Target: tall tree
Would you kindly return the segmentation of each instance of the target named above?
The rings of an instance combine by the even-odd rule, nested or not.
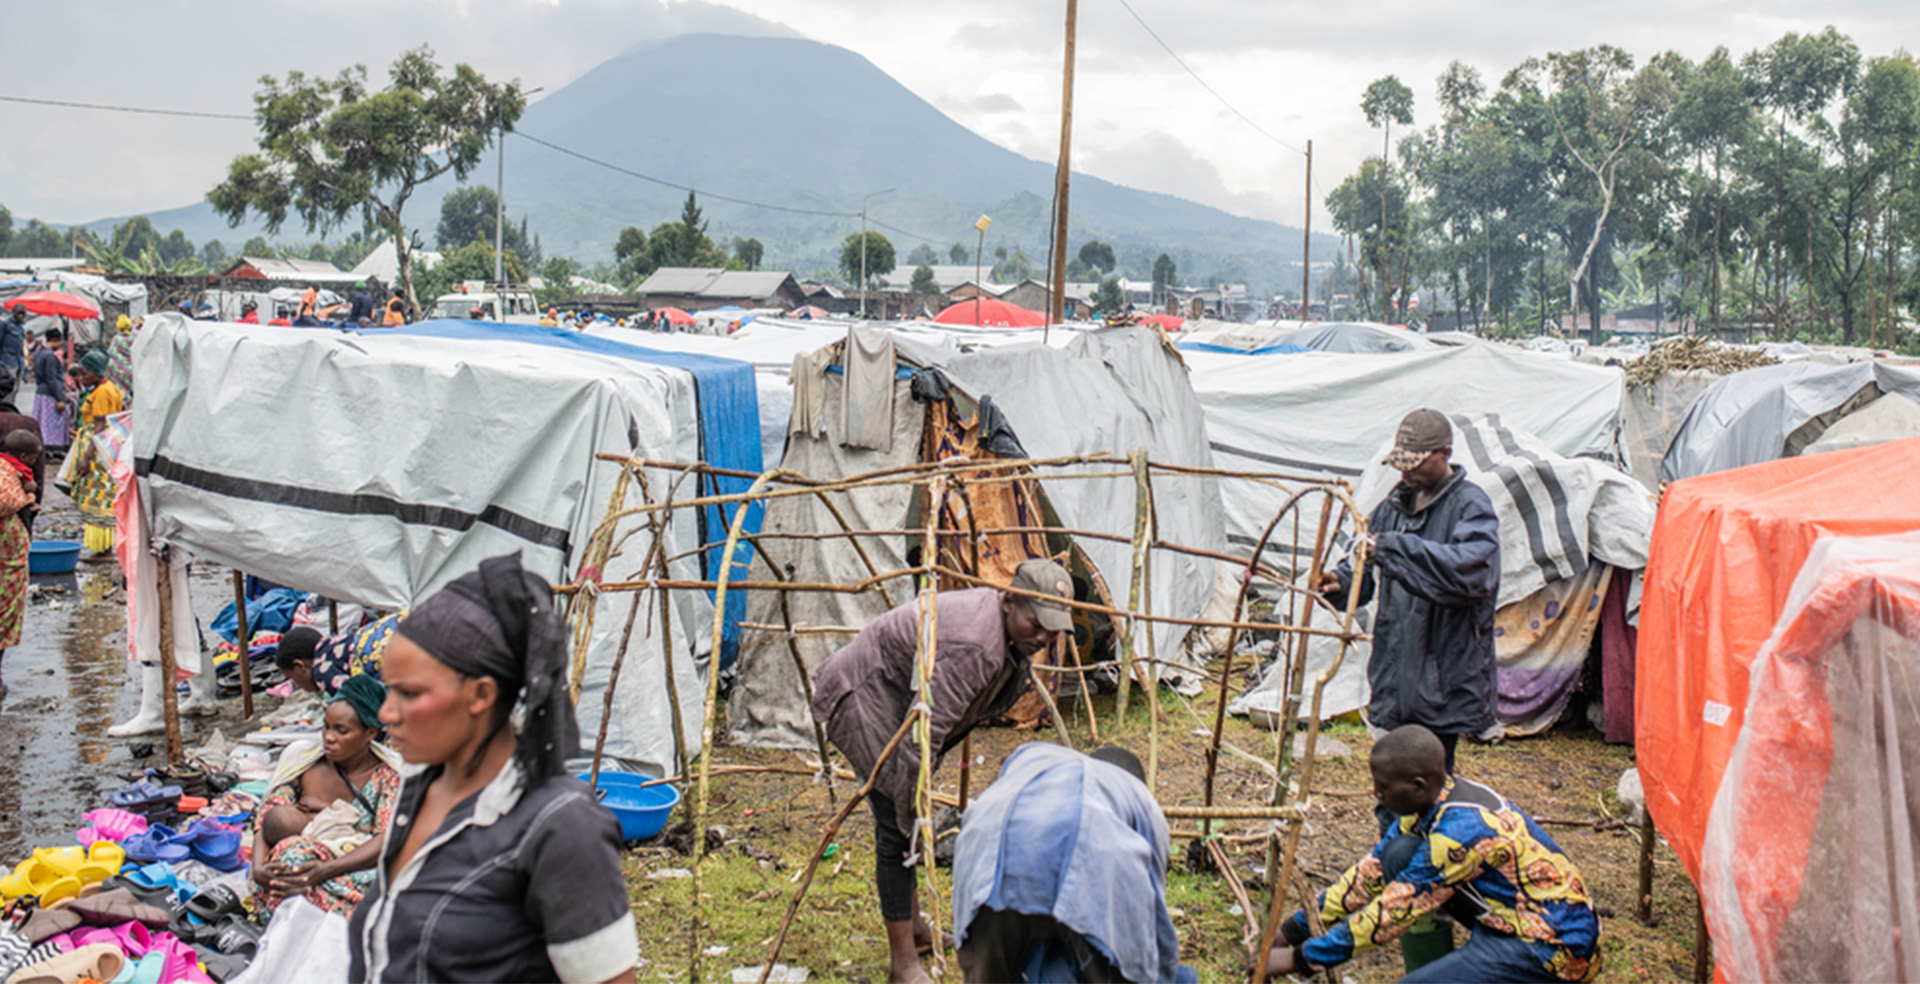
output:
[[[1116,262],[1112,247],[1108,244],[1095,240],[1091,240],[1081,246],[1077,258],[1090,269],[1102,276],[1115,270]]]
[[[972,255],[963,244],[955,243],[949,247],[948,254],[949,262],[954,265],[964,264]]]
[[[907,262],[916,266],[937,264],[939,260],[938,255],[931,244],[923,242],[915,246],[907,258]]]
[[[913,294],[924,297],[939,295],[941,292],[938,281],[930,265],[926,264],[919,264],[913,271],[909,289]]]
[[[1671,110],[1677,133],[1685,145],[1711,158],[1711,191],[1713,203],[1710,285],[1710,320],[1716,331],[1720,325],[1722,303],[1723,247],[1726,241],[1725,212],[1727,193],[1724,168],[1726,154],[1749,136],[1753,110],[1742,79],[1725,47],[1717,49],[1688,76]]]
[[[441,202],[440,216],[435,235],[437,248],[444,252],[455,250],[473,242],[494,243],[496,236],[498,197],[494,189],[486,185],[464,185],[445,195]],[[505,249],[525,258],[532,256],[532,244],[528,241],[524,218],[521,225],[510,222],[500,223],[499,231]]]
[[[526,107],[518,83],[494,84],[464,63],[443,74],[430,49],[424,46],[401,54],[389,67],[389,84],[382,90],[369,89],[365,67],[357,65],[329,81],[291,71],[284,81],[267,76],[255,98],[260,150],[234,159],[226,179],[207,194],[215,209],[236,227],[252,211],[265,219],[269,232],[278,232],[291,212],[299,215],[310,232],[329,230],[355,215],[385,231],[396,245],[401,292],[418,311],[412,283],[413,232],[405,224],[405,207],[419,186],[447,174],[464,180],[500,131],[511,129]]]
[[[1607,236],[1625,152],[1641,138],[1650,122],[1663,115],[1674,99],[1673,85],[1664,73],[1654,66],[1636,73],[1632,56],[1623,50],[1604,45],[1582,50],[1528,59],[1519,71],[1524,79],[1544,85],[1543,103],[1551,118],[1561,145],[1578,167],[1568,170],[1592,188],[1587,201],[1592,214],[1590,232],[1578,235],[1586,243],[1568,278],[1569,309],[1579,311],[1581,286],[1593,269],[1596,251]],[[1597,312],[1592,324],[1593,342],[1600,342]],[[1584,214],[1573,224],[1587,226]]]
[[[896,262],[894,247],[884,235],[876,231],[868,231],[863,235],[858,233],[850,235],[844,240],[839,260],[840,269],[850,281],[858,285],[860,289],[869,289],[871,280],[888,274],[895,268]],[[860,283],[863,272],[870,283]]]
[[[1163,304],[1168,291],[1179,284],[1177,267],[1170,255],[1163,252],[1158,255],[1154,261],[1151,273],[1152,294],[1155,305]]]
[[[744,264],[747,270],[758,270],[764,255],[764,245],[756,238],[744,238],[736,237],[732,242],[734,255]]]

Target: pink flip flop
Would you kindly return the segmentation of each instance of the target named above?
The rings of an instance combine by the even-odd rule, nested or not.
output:
[[[116,808],[100,808],[84,814],[82,819],[89,823],[78,832],[79,843],[89,846],[97,840],[120,842],[133,835],[145,832],[149,826],[149,821],[146,817]]]

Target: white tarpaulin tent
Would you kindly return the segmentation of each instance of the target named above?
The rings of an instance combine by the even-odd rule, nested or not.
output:
[[[1671,442],[1661,466],[1661,480],[1668,482],[1797,455],[1818,439],[1829,426],[1887,393],[1898,393],[1920,400],[1920,369],[1873,362],[1833,365],[1807,360],[1753,368],[1718,379],[1695,400]]]
[[[687,462],[727,458],[716,446],[729,440],[758,454],[750,408],[744,428],[708,409],[748,375],[745,365],[687,356],[657,356],[557,329],[435,321],[391,330],[294,329],[201,322],[160,314],[135,338],[134,452],[155,540],[295,588],[385,609],[408,608],[488,557],[519,550],[527,567],[559,584],[572,580],[589,536],[606,508],[619,468],[594,458],[599,452]],[[625,662],[607,744],[609,754],[658,771],[674,761],[658,625],[642,618]],[[697,751],[703,692],[694,663],[710,634],[711,605],[701,593],[674,592],[677,683],[691,751]],[[630,604],[658,605],[649,593],[601,595],[580,704],[583,735],[596,730],[613,652]],[[669,553],[686,554],[700,543],[699,520],[687,513],[673,521]],[[641,558],[616,556],[604,574],[624,580]],[[675,577],[701,578],[700,559],[691,555]],[[728,426],[743,432],[729,439],[717,434]]]
[[[1179,362],[1150,329],[1131,327],[1079,332],[1055,329],[1048,345],[1015,343],[961,350],[949,332],[889,326],[900,367],[936,368],[962,393],[976,400],[991,396],[1031,458],[1101,453],[1124,454],[1145,447],[1154,463],[1211,466],[1204,421]],[[728,709],[734,739],[747,744],[812,747],[810,720],[784,634],[758,632],[743,644],[739,681]],[[895,383],[892,439],[888,451],[844,447],[839,429],[845,397],[845,375],[823,373],[825,436],[794,435],[788,445],[785,466],[823,480],[920,461],[925,413],[903,378]],[[1049,476],[1116,469],[1105,465],[1038,470],[1039,485],[1065,527],[1128,535],[1134,525],[1134,485],[1130,479],[1055,479]],[[1222,548],[1218,484],[1213,479],[1159,475],[1153,479],[1159,539],[1216,551]],[[1213,562],[1158,550],[1152,560],[1151,612],[1193,618],[1204,608],[1213,586]],[[768,540],[761,555],[803,582],[855,583],[869,573],[852,549],[832,541]],[[884,602],[874,594],[796,594],[791,598],[795,625],[860,627],[886,610]],[[914,491],[903,484],[833,494],[853,529],[899,529],[908,515]],[[838,530],[835,519],[813,497],[791,497],[769,504],[764,529],[771,531]],[[1131,549],[1128,543],[1083,538],[1077,544],[1123,604],[1131,576]],[[860,537],[860,542],[880,572],[905,567],[905,537]],[[849,637],[805,633],[794,637],[810,670]],[[1186,627],[1162,622],[1152,628],[1161,658],[1173,658]],[[780,623],[779,599],[766,593],[750,601],[749,622]],[[896,604],[911,596],[911,584],[903,577],[887,582]],[[1040,331],[1023,333],[1038,343]]]
[[[1618,368],[1595,367],[1492,345],[1468,345],[1394,354],[1273,353],[1261,355],[1183,349],[1195,394],[1205,411],[1208,440],[1222,468],[1294,472],[1357,479],[1374,461],[1406,412],[1426,406],[1450,414],[1497,414],[1508,427],[1532,434],[1557,455],[1616,460],[1624,377]],[[1222,486],[1228,541],[1243,551],[1250,550],[1285,498],[1281,490],[1260,483],[1236,481]]]

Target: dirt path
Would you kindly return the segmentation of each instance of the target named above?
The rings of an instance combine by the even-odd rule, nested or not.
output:
[[[1672,852],[1662,844],[1656,851],[1655,927],[1634,919],[1638,841],[1633,831],[1592,829],[1614,809],[1612,791],[1621,771],[1632,764],[1631,749],[1605,745],[1591,732],[1461,748],[1459,771],[1493,786],[1539,817],[1575,822],[1547,828],[1581,868],[1603,916],[1604,981],[1685,980],[1690,973],[1693,890]],[[717,949],[703,957],[703,978],[722,979],[730,968],[761,961],[795,888],[794,882],[830,814],[825,789],[797,776],[742,775],[714,779],[713,823],[725,829],[726,845],[701,864],[709,927],[704,942]],[[872,889],[872,820],[863,807],[842,827],[833,856],[818,873],[780,959],[810,968],[819,980],[884,981],[885,946]],[[1317,891],[1372,846],[1376,829],[1364,756],[1371,743],[1359,725],[1331,727],[1329,735],[1349,747],[1351,756],[1323,761],[1315,778],[1316,816],[1302,842],[1301,863]],[[642,936],[643,980],[686,979],[690,882],[680,875],[691,859],[661,847],[643,846],[628,856],[629,881]],[[1222,878],[1185,869],[1186,840],[1176,837],[1168,894],[1182,942],[1182,959],[1209,981],[1240,980],[1243,920]],[[1200,722],[1167,694],[1159,782],[1162,803],[1200,803],[1206,738],[1194,732]],[[1237,755],[1223,754],[1217,800],[1242,804],[1263,802],[1272,792],[1263,770]],[[1028,740],[1054,740],[1053,734],[992,729],[975,732],[975,790],[991,780],[1008,751]],[[1096,698],[1103,741],[1116,741],[1145,756],[1148,729],[1142,700],[1116,731],[1110,698]],[[1396,949],[1365,954],[1344,972],[1360,982],[1396,980],[1403,969]],[[1269,762],[1276,748],[1272,736],[1231,718],[1226,741]],[[795,753],[722,747],[718,764],[795,764]],[[1265,862],[1263,844],[1251,840],[1229,844],[1239,873],[1250,881]],[[935,779],[942,792],[958,793],[958,763],[950,760]],[[1077,744],[1090,748],[1090,731],[1082,717],[1070,729]],[[1234,821],[1225,832],[1233,836],[1260,833],[1256,823]],[[1211,705],[1203,696],[1194,707],[1202,716]]]

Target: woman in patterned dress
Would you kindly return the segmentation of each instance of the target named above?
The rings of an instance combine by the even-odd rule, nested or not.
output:
[[[325,711],[322,743],[291,746],[284,755],[258,813],[252,874],[259,902],[270,910],[296,894],[327,911],[349,916],[377,875],[375,871],[391,822],[401,783],[398,755],[377,740],[379,707],[385,701],[385,687],[369,676],[351,677]],[[343,809],[352,813],[350,823],[342,817]]]
[[[91,438],[106,428],[106,417],[124,410],[124,396],[116,384],[105,378],[109,360],[106,351],[96,350],[87,353],[73,369],[73,375],[82,388],[73,451],[74,497],[83,521],[85,548],[96,556],[110,554],[114,546],[114,535],[117,524],[112,505],[118,493],[118,483],[110,476],[109,463],[97,451]]]
[[[27,593],[30,535],[25,524],[13,521],[13,516],[34,503],[38,490],[33,478],[33,467],[41,452],[41,440],[32,430],[15,430],[0,438],[0,657],[19,642]],[[0,698],[6,694],[5,684],[0,682]]]

